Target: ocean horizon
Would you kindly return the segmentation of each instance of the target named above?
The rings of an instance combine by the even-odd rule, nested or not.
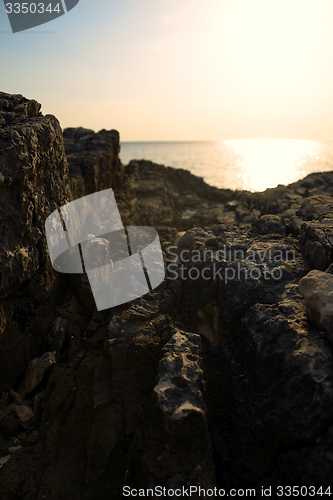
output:
[[[195,175],[202,177],[208,184],[221,188],[227,188],[238,190],[261,191],[282,184],[286,185],[296,181],[311,173],[333,170],[333,142],[327,142],[293,139],[235,139],[218,141],[163,141],[141,142],[121,142],[120,160],[126,165],[133,159],[142,160],[148,160],[167,166],[186,169]]]

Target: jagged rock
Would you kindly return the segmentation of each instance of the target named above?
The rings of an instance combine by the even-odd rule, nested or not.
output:
[[[307,220],[317,219],[317,218],[325,215],[331,217],[333,212],[333,198],[326,196],[322,195],[319,195],[306,198],[301,205],[300,209],[297,211],[297,215],[304,217]]]
[[[70,181],[71,199],[75,199],[91,193],[113,187],[121,182],[124,174],[122,166],[118,156],[119,150],[119,133],[114,130],[109,131],[103,130],[97,133],[91,130],[82,128],[66,128],[63,134],[65,147],[69,165],[69,175]]]
[[[159,303],[156,301],[153,302],[149,301],[149,302],[143,299],[139,299],[138,303],[134,304],[128,309],[124,310],[121,317],[126,320],[138,321],[142,321],[154,318],[158,316],[159,312]]]
[[[281,219],[281,218],[275,215],[264,215],[257,219],[251,225],[256,229],[258,233],[263,235],[268,234],[285,234],[285,223]]]
[[[333,227],[333,219],[326,224],[316,220],[308,222],[304,222],[301,227],[300,242],[301,243],[304,256],[308,259],[312,266],[317,269],[322,270],[326,269],[332,262]]]
[[[21,105],[26,119],[17,123],[13,121],[9,124],[0,127],[0,170],[4,180],[1,186],[0,215],[0,236],[2,244],[0,251],[1,272],[0,297],[4,297],[11,291],[33,275],[47,256],[46,243],[43,239],[45,218],[55,209],[66,202],[68,193],[67,189],[68,167],[62,140],[62,132],[58,121],[51,115],[43,116],[39,113],[40,105],[34,101],[29,101],[21,96],[16,96],[0,93],[0,109],[3,115],[7,116],[10,109],[14,109]]]
[[[302,278],[299,284],[299,291],[304,297],[308,316],[311,321],[320,328],[324,329],[329,340],[333,345],[333,278],[332,274],[315,270],[311,270],[306,276]]]
[[[49,214],[68,200],[68,165],[64,150],[61,128],[56,118],[51,115],[43,116],[40,112],[40,104],[35,101],[26,99],[22,96],[0,93],[0,111],[2,118],[0,129],[0,169],[2,182],[0,186],[1,193],[0,204],[0,297],[1,301],[0,310],[0,390],[7,388],[23,373],[30,356],[36,356],[47,333],[53,314],[54,302],[58,292],[61,280],[54,275],[49,262],[44,233],[44,221]]]
[[[211,488],[215,487],[215,479],[212,464],[212,451],[207,422],[207,415],[202,392],[202,371],[199,365],[200,361],[200,336],[180,331],[176,331],[169,341],[164,347],[159,365],[157,383],[153,389],[157,400],[146,412],[148,420],[148,427],[144,426],[139,433],[138,440],[138,448],[140,455],[140,468],[143,472],[147,488],[152,488],[157,485],[162,485],[169,488],[180,488],[196,484]]]

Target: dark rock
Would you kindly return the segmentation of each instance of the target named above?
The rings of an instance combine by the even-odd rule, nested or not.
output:
[[[275,215],[264,215],[257,219],[251,225],[256,229],[258,233],[263,235],[268,234],[285,234],[286,230],[285,229],[285,224],[283,220],[279,217]]]
[[[308,316],[311,321],[320,328],[325,330],[328,339],[333,345],[333,276],[329,273],[325,273],[316,270],[312,270],[306,276],[302,278],[299,284],[299,291],[304,297]]]
[[[0,128],[0,169],[2,182],[0,186],[1,193],[0,208],[0,296],[2,300],[0,306],[0,390],[9,386],[21,375],[30,359],[38,354],[48,330],[53,314],[54,306],[60,289],[61,279],[54,274],[49,262],[44,227],[45,218],[55,209],[66,202],[68,198],[68,166],[63,144],[61,128],[56,118],[50,115],[44,116],[40,113],[40,105],[35,101],[30,101],[19,95],[12,95],[0,93],[0,110],[2,118],[2,124]],[[13,117],[14,112],[24,118],[18,122]]]
[[[200,339],[198,335],[177,331],[163,348],[159,368],[157,383],[154,388],[154,401],[151,408],[145,411],[148,425],[142,426],[138,436],[137,446],[140,457],[140,468],[143,473],[143,482],[148,489],[158,485],[173,489],[187,487],[197,484],[205,488],[211,488],[215,486],[215,477],[212,456],[212,450],[208,428],[207,414],[202,393],[202,371],[199,365],[200,361]]]
[[[66,128],[63,134],[65,147],[69,165],[69,177],[70,183],[71,199],[75,199],[94,192],[113,187],[121,182],[124,174],[122,166],[118,156],[119,150],[119,135],[117,131],[113,130],[109,131],[103,130],[97,133],[91,130],[82,128]]]

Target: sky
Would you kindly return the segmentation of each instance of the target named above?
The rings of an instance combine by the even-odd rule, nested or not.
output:
[[[13,34],[3,4],[0,0],[0,91],[18,93],[42,103],[42,113],[53,114],[58,118],[62,127],[81,126],[93,129],[118,129],[122,141],[177,141],[258,138],[282,138],[333,141],[333,0],[81,0],[77,6],[63,16],[39,27]]]

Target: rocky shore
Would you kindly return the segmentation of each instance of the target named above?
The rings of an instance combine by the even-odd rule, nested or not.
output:
[[[19,95],[0,94],[0,499],[51,500],[121,500],[124,486],[139,488],[200,486],[204,488],[255,488],[259,499],[261,488],[294,485],[327,489],[333,474],[333,172],[313,174],[293,184],[255,193],[214,188],[188,172],[136,159],[124,168],[119,159],[119,134],[115,130],[96,132],[81,128],[62,131],[56,117],[40,114],[40,104]],[[159,233],[165,258],[166,278],[160,286],[136,301],[98,313],[86,275],[57,274],[52,268],[47,250],[44,223],[49,214],[69,201],[112,186],[124,225],[152,225]]]

